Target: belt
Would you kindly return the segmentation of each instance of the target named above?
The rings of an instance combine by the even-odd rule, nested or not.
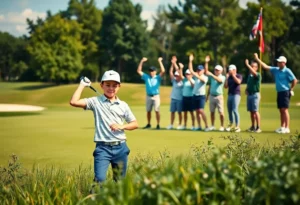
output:
[[[126,141],[121,141],[109,142],[105,142],[101,141],[96,143],[102,145],[115,146],[120,145],[120,144],[125,142]]]
[[[255,92],[253,93],[248,93],[249,95],[253,95],[259,92]]]
[[[147,94],[147,96],[152,97],[157,95],[159,94],[155,94],[153,95]]]

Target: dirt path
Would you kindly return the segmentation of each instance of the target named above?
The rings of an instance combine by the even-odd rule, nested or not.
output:
[[[45,109],[44,107],[30,105],[14,104],[0,104],[0,112],[18,112],[35,111],[41,111]]]

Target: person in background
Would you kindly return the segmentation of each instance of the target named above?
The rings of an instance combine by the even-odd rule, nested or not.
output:
[[[158,58],[158,62],[160,66],[160,72],[161,73],[157,74],[157,68],[153,66],[152,65],[149,69],[150,74],[149,75],[143,72],[142,69],[143,63],[147,61],[147,58],[143,57],[141,60],[137,69],[137,72],[145,82],[146,88],[146,95],[147,93],[146,100],[147,121],[147,125],[143,129],[151,128],[151,112],[154,106],[156,117],[157,124],[156,129],[160,129],[160,109],[159,111],[160,105],[160,95],[159,95],[162,76],[164,75],[165,71],[164,65],[163,65],[161,56]]]
[[[205,70],[203,65],[198,65],[196,73],[195,71],[194,73],[193,66],[194,55],[189,55],[189,63],[188,67],[190,72],[196,78],[193,90],[193,105],[194,109],[196,112],[196,118],[198,125],[199,126],[195,129],[197,130],[201,130],[201,118],[203,119],[205,126],[204,131],[209,131],[207,120],[204,110],[204,108],[206,100],[206,85],[208,81],[208,77],[204,74]]]
[[[297,84],[297,80],[295,76],[290,69],[286,67],[287,60],[285,56],[280,56],[277,60],[277,67],[267,65],[262,61],[261,61],[258,56],[256,52],[254,55],[256,61],[260,64],[261,64],[264,69],[270,71],[274,77],[276,86],[277,96],[277,108],[279,109],[280,115],[280,128],[276,129],[275,132],[284,134],[286,133],[290,133],[290,127],[289,129],[290,121],[290,117],[288,109],[289,108],[290,98],[294,95],[294,91],[293,90],[296,84]]]
[[[259,133],[261,132],[260,123],[260,119],[259,106],[261,97],[260,92],[261,79],[261,75],[258,71],[258,66],[257,62],[253,61],[252,61],[250,66],[249,61],[250,60],[246,59],[245,63],[250,72],[249,76],[248,74],[247,84],[245,92],[247,96],[247,111],[250,111],[251,127],[246,131]]]
[[[215,110],[217,107],[220,117],[220,121],[221,127],[220,125],[219,131],[223,131],[225,130],[224,125],[224,102],[223,91],[224,85],[226,78],[223,74],[222,76],[223,67],[219,65],[216,65],[214,69],[214,74],[209,71],[208,70],[208,64],[210,60],[210,56],[206,56],[205,61],[205,72],[206,74],[209,78],[208,85],[209,83],[207,95],[206,101],[207,100],[209,99],[210,111],[211,124],[213,124],[209,128],[210,131],[215,130]]]
[[[179,63],[180,71],[180,76],[183,80],[183,87],[182,96],[183,94],[182,106],[184,114],[184,127],[182,128],[186,129],[187,127],[187,120],[188,112],[189,112],[191,116],[192,124],[191,130],[195,130],[195,117],[193,111],[193,104],[192,100],[194,83],[195,83],[194,79],[192,77],[191,73],[188,68],[185,72],[185,76],[183,76],[183,71],[182,71],[184,67],[182,63]]]
[[[182,79],[180,76],[180,68],[178,68],[177,61],[177,57],[175,56],[173,56],[171,62],[171,66],[169,72],[170,78],[172,85],[171,99],[170,110],[171,113],[170,124],[167,128],[168,129],[173,129],[174,127],[175,113],[178,112],[179,124],[177,128],[178,130],[182,130],[183,129],[182,120],[182,94],[183,84]],[[175,71],[174,73],[174,69],[175,67]]]
[[[240,117],[239,112],[238,110],[241,98],[240,87],[243,78],[242,75],[241,75],[237,73],[237,69],[235,65],[231,64],[230,66],[229,64],[229,69],[227,75],[226,74],[226,79],[224,87],[228,89],[228,93],[227,106],[229,118],[229,124],[227,128],[225,129],[228,131],[240,132],[241,131],[240,126]],[[234,122],[235,120],[235,127],[233,127]]]

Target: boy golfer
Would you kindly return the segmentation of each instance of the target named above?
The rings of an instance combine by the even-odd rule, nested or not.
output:
[[[70,101],[70,104],[75,107],[83,108],[86,110],[91,110],[94,114],[95,129],[94,142],[96,143],[96,147],[93,153],[94,159],[94,164],[95,182],[101,182],[105,181],[108,167],[111,164],[113,171],[113,176],[114,180],[118,180],[118,175],[124,177],[126,173],[128,156],[130,151],[126,143],[126,139],[125,130],[132,130],[137,129],[138,125],[135,117],[131,111],[127,103],[119,99],[116,95],[120,87],[120,77],[118,73],[112,70],[104,72],[100,85],[104,93],[103,95],[95,97],[80,99],[81,94],[84,88],[90,86],[91,84],[90,80],[86,78],[81,80],[80,84],[74,93]],[[128,124],[123,124],[124,119]]]

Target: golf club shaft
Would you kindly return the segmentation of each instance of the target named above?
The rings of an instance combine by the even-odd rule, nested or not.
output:
[[[91,89],[99,95],[101,95],[94,87],[90,86],[89,85],[90,89]]]

